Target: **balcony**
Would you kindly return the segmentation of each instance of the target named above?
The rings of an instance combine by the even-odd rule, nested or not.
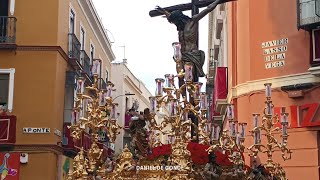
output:
[[[81,71],[84,76],[88,81],[92,82],[92,75],[91,70],[90,59],[89,57],[84,50],[81,50],[80,53],[80,63],[82,68]]]
[[[105,81],[101,78],[98,80],[98,89],[106,89],[107,85]]]
[[[16,23],[17,19],[14,17],[0,16],[0,49],[15,49],[16,47]]]
[[[71,133],[67,126],[70,126],[70,123],[65,123],[64,126],[64,132],[63,136],[62,145],[64,149],[65,154],[71,154],[75,155],[80,149],[82,146],[84,149],[84,151],[88,151],[91,145],[92,144],[90,135],[84,131],[80,140],[74,141],[72,137],[71,138]],[[100,147],[99,148],[103,149],[103,158],[108,157],[106,156],[111,156],[114,151],[109,148],[107,144],[108,143],[99,142],[96,144]]]
[[[15,144],[16,140],[16,116],[8,116],[4,114],[2,115],[0,115],[0,144],[3,145],[11,145]]]
[[[80,75],[76,72],[72,71],[67,71],[66,74],[66,78],[65,87],[71,87],[75,88],[76,86],[76,78]]]
[[[80,54],[80,49],[81,45],[75,34],[71,33],[68,34],[69,40],[69,49],[68,53],[69,59],[71,65],[75,70],[79,70],[81,69]]]
[[[299,28],[304,28],[302,29],[310,30],[315,28],[320,25],[320,0],[297,0],[298,6],[298,23]]]
[[[227,72],[227,67],[217,67],[216,75],[215,78],[214,97],[214,109],[217,114],[221,114],[221,115],[225,114],[225,111],[228,104],[227,102],[228,86],[227,88],[228,83]]]
[[[223,11],[217,11],[216,15],[214,16],[216,17],[215,22],[216,32],[215,37],[216,39],[220,39],[221,38],[221,34],[223,27],[223,23],[225,16],[225,12]]]

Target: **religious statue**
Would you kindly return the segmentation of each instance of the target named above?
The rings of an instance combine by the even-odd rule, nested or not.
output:
[[[144,157],[146,157],[148,152],[148,138],[147,131],[145,128],[146,125],[145,118],[143,115],[138,113],[133,110],[135,109],[132,109],[128,112],[131,114],[132,118],[132,119],[129,125],[129,129],[132,137],[132,144],[134,148],[134,150],[136,150],[138,155],[140,155]],[[147,110],[149,109],[145,109],[145,112],[149,111]]]
[[[114,170],[115,166],[115,162],[111,159],[108,157],[105,162],[106,166],[106,172],[109,173],[110,173]]]
[[[94,171],[97,164],[102,156],[103,150],[99,148],[96,142],[94,142],[88,152],[89,165],[88,172],[92,172]]]
[[[216,162],[216,156],[213,152],[209,154],[209,162],[205,165],[204,172],[203,174],[206,180],[213,180],[217,179],[217,180],[219,179],[222,172],[220,167]]]
[[[196,14],[191,17],[184,15],[181,10],[175,10],[170,12],[158,6],[156,10],[165,15],[168,21],[176,25],[179,37],[179,42],[181,45],[182,63],[190,62],[194,65],[193,72],[193,81],[198,82],[200,77],[205,77],[205,74],[202,68],[204,64],[205,60],[205,53],[201,50],[198,49],[198,21],[208,14],[210,12],[215,9],[218,4],[229,2],[235,0],[217,0],[212,2],[209,6],[198,14]],[[181,77],[179,81],[179,87],[183,81]]]
[[[69,179],[73,177],[77,178],[75,179],[78,180],[79,180],[83,178],[88,176],[87,167],[88,167],[88,163],[87,159],[85,159],[84,155],[84,151],[82,147],[80,151],[77,155],[76,155],[74,159],[73,166],[74,171],[69,170],[68,177]]]
[[[261,165],[259,165],[259,166],[253,169],[252,170],[249,174],[247,179],[250,180],[266,180],[270,179],[268,173],[266,173],[266,169]]]
[[[116,120],[111,120],[107,125],[107,136],[109,137],[110,141],[111,142],[115,142],[116,138],[117,135],[120,134],[120,129],[122,129],[122,127],[117,124]]]

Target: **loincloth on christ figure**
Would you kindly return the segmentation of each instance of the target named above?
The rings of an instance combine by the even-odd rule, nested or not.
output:
[[[184,63],[189,62],[193,63],[194,67],[194,73],[193,71],[194,78],[195,80],[199,80],[195,78],[201,77],[205,77],[205,74],[202,68],[204,64],[205,60],[205,53],[201,50],[195,50],[197,51],[187,52],[182,52],[182,62]]]

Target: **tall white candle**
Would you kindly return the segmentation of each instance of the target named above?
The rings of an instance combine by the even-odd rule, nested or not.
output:
[[[253,113],[253,124],[255,128],[259,126],[259,117],[260,115],[255,113],[254,115]]]
[[[267,83],[265,84],[266,92],[266,97],[271,97],[271,83]]]
[[[286,122],[282,122],[282,134],[283,136],[287,136],[288,134],[287,127],[288,129],[288,123]]]
[[[238,146],[240,143],[240,139],[241,135],[238,133],[236,137],[236,142]]]
[[[241,137],[244,138],[246,134],[245,132],[247,124],[248,123],[240,123],[241,132],[240,133]]]
[[[193,66],[192,64],[187,62],[187,64],[186,62],[184,66],[185,74],[185,81],[193,81]]]
[[[254,144],[260,144],[260,136],[261,132],[259,130],[255,130],[257,131],[254,131]]]
[[[232,119],[234,119],[234,106],[232,105],[228,105],[227,108],[227,118],[231,120]]]
[[[281,116],[281,122],[288,122],[288,113],[282,113]]]

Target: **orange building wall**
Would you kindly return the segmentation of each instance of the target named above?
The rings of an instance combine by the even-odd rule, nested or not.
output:
[[[64,101],[64,95],[65,73],[67,65],[64,59],[63,60],[57,52],[18,51],[16,56],[14,52],[6,52],[0,53],[1,64],[1,68],[15,68],[14,85],[13,114],[17,116],[16,144],[57,144],[61,138],[53,134],[55,128],[62,132]],[[50,134],[23,134],[23,127],[45,127],[50,128],[51,132]]]
[[[228,25],[228,66],[229,74],[228,83],[233,85],[229,89],[229,97],[233,96],[232,101],[235,105],[235,114],[238,122],[248,122],[247,132],[253,128],[252,121],[252,113],[262,113],[264,107],[265,95],[263,91],[250,91],[240,96],[236,96],[232,93],[232,89],[237,90],[238,86],[250,81],[257,81],[269,78],[272,84],[272,78],[294,74],[307,73],[310,66],[310,36],[308,32],[297,29],[297,6],[296,1],[290,0],[261,0],[257,1],[247,0],[241,0],[239,1],[227,4],[228,9],[227,13]],[[287,178],[291,180],[303,180],[301,179],[315,180],[319,179],[319,126],[317,127],[310,127],[290,128],[289,132],[288,147],[293,150],[292,159],[284,162],[279,151],[274,152],[274,158],[275,162],[279,162],[285,169],[287,174]],[[287,37],[289,41],[285,61],[285,66],[276,68],[266,69],[262,46],[262,42],[281,39]],[[292,117],[290,106],[296,105],[297,106],[320,102],[320,87],[306,92],[303,98],[289,98],[287,93],[278,88],[272,90],[272,99],[275,107],[286,107],[286,111],[289,115],[290,122]],[[253,137],[248,135],[245,141],[246,147],[253,145]],[[307,110],[300,110],[300,122],[306,117]],[[318,109],[313,120],[320,121],[320,109]],[[265,163],[266,157],[260,153],[259,156],[261,163]],[[250,159],[246,151],[246,163],[250,166]],[[262,135],[262,139],[266,138]]]
[[[87,17],[84,13],[82,7],[79,5],[78,0],[67,1],[63,0],[59,0],[59,6],[58,13],[59,11],[58,22],[58,43],[62,48],[65,52],[68,52],[68,47],[69,19],[70,11],[71,7],[75,12],[76,14],[75,29],[75,34],[80,42],[80,25],[84,26],[85,32],[85,50],[88,56],[90,56],[90,42],[92,42],[94,46],[95,50],[94,54],[94,58],[103,60],[103,64],[102,71],[103,72],[102,76],[104,79],[104,73],[107,69],[110,75],[111,69],[111,62],[112,60],[108,58],[100,44],[96,36],[94,31],[91,28],[91,27],[90,23],[94,23],[92,22],[89,23]]]
[[[249,70],[251,66],[250,61],[250,46],[249,42],[250,38],[249,25],[250,21],[249,20],[249,16],[251,15],[249,12],[249,0],[240,0],[242,1],[237,1],[237,39],[236,43],[237,45],[237,82],[238,84],[246,82],[250,77],[250,73],[251,73]]]
[[[293,150],[292,159],[287,161],[283,161],[280,153],[278,152],[274,153],[274,161],[280,163],[285,169],[290,180],[308,179],[313,180],[319,179],[319,144],[318,140],[319,134],[319,127],[311,127],[307,128],[293,128],[289,129],[288,147]],[[258,113],[263,114],[265,96],[264,92],[252,94],[251,96],[245,96],[237,98],[237,118],[239,122],[248,122],[247,132],[253,128],[252,121],[252,113]],[[290,106],[295,105],[302,105],[312,103],[320,103],[320,90],[319,88],[306,94],[304,99],[290,99],[285,92],[275,91],[272,92],[272,99],[275,107],[286,107],[286,110],[289,114],[289,123],[292,119],[292,115],[290,111]],[[253,144],[253,140],[252,136],[247,136],[245,143],[247,147]],[[266,155],[261,153],[260,153],[259,157],[262,163],[266,161]],[[320,110],[318,109],[314,120],[319,121],[320,119]],[[301,120],[305,119],[306,111],[301,114]],[[265,144],[265,137],[262,135],[262,144]],[[246,155],[246,162],[250,162],[250,158]],[[277,134],[277,138],[281,143],[281,138]],[[308,174],[305,172],[311,172]]]
[[[30,153],[28,154],[28,158],[29,160],[27,164],[21,164],[20,167],[20,179],[23,180],[56,180],[57,178],[57,172],[58,168],[57,159],[57,155],[47,152],[39,152],[37,153]],[[38,163],[41,162],[43,163]]]
[[[15,13],[14,15],[17,19],[16,31],[17,43],[19,45],[41,45],[45,46],[50,45],[57,45],[57,40],[58,18],[58,10],[57,12],[58,5],[58,1],[54,0],[30,0],[26,1],[19,1],[15,3]]]
[[[296,1],[288,0],[261,0],[257,1],[250,1],[249,10],[250,8],[250,36],[246,38],[250,44],[250,61],[251,67],[250,69],[251,75],[249,80],[253,80],[286,75],[306,72],[310,65],[309,66],[310,56],[309,58],[310,50],[310,38],[309,33],[303,30],[298,31],[297,26],[297,5]],[[261,43],[268,41],[281,39],[284,38],[289,38],[288,49],[286,53],[285,66],[276,68],[265,69],[263,54]]]

